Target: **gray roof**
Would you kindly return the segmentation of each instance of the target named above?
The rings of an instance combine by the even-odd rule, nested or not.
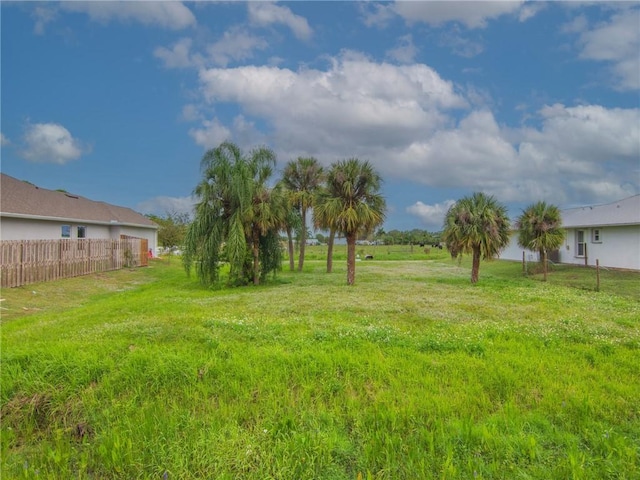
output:
[[[604,205],[589,206],[567,209],[562,211],[562,218],[563,226],[567,228],[578,227],[622,225],[636,225],[640,224],[640,194],[628,198]]]
[[[1,178],[0,190],[1,194],[0,211],[1,216],[53,220],[76,221],[98,224],[111,224],[157,228],[157,224],[141,214],[136,212],[129,208],[112,205],[104,202],[94,201],[74,194],[40,188],[27,182],[19,180],[5,174],[0,174]]]

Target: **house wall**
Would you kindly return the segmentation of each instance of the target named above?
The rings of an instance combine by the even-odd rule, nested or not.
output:
[[[79,223],[50,220],[25,219],[10,217],[2,217],[0,224],[0,240],[56,240],[62,238],[62,229],[64,225],[70,226],[70,239],[77,239],[78,226],[86,226],[86,238],[101,239],[119,239],[121,234],[134,237],[147,239],[149,243],[149,248],[155,250],[157,246],[157,230],[148,228],[117,225],[104,225],[87,223]]]
[[[595,265],[597,258],[600,265],[606,267],[640,270],[640,225],[632,225],[628,226],[589,227],[579,228],[568,228],[564,246],[560,250],[560,259],[561,263],[585,265],[585,256],[578,256],[576,239],[578,230],[583,230],[586,247],[586,257],[588,265]],[[596,229],[600,232],[600,241],[595,241],[593,236]]]
[[[148,241],[148,247],[153,251],[155,256],[158,247],[157,234],[157,229],[152,229],[139,227],[127,226],[120,226],[118,232],[117,236],[112,238],[119,238],[120,235],[125,235],[133,237],[147,239]]]
[[[519,236],[517,231],[513,231],[511,235],[509,245],[499,254],[499,258],[506,260],[522,261],[522,256],[524,250],[525,253],[525,261],[530,262],[539,262],[539,253],[524,249],[518,245]]]
[[[101,238],[106,239],[110,238],[109,226],[103,225],[93,225],[89,223],[76,223],[60,221],[39,220],[8,217],[2,217],[0,228],[0,238],[3,240],[23,240],[58,239],[62,238],[62,228],[64,224],[70,226],[70,238],[73,239],[77,238],[77,226],[85,226],[87,238]]]

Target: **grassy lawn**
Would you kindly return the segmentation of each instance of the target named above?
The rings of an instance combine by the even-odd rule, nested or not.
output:
[[[339,248],[331,276],[325,273],[323,246],[310,248],[303,273],[282,271],[276,279],[260,287],[208,290],[185,276],[179,261],[152,261],[149,268],[114,272],[2,291],[1,386],[2,478],[315,479],[638,479],[640,466],[640,273],[602,271],[600,292],[595,291],[595,271],[584,268],[555,267],[546,284],[536,275],[524,275],[518,262],[482,262],[479,285],[471,286],[468,259],[459,266],[440,250],[362,247],[360,255],[373,254],[375,259],[358,262],[355,287],[346,287],[345,253]]]

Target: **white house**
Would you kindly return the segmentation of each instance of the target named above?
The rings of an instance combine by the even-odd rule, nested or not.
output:
[[[567,209],[562,211],[562,222],[566,232],[565,244],[556,252],[550,253],[550,259],[560,263],[595,266],[597,259],[601,266],[613,268],[640,270],[640,194],[608,204]],[[522,260],[523,249],[517,245],[518,233],[514,232],[509,246],[500,254],[501,259]],[[526,261],[538,261],[538,253],[525,250]]]
[[[130,209],[92,200],[65,192],[44,189],[1,173],[0,191],[0,240],[46,240],[66,238],[75,239],[79,238],[118,239],[125,236],[147,239],[149,248],[156,252],[158,226],[146,217]]]

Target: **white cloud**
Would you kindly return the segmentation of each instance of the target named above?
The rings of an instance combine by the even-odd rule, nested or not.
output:
[[[586,199],[581,203],[590,203],[589,199],[600,199],[598,203],[609,201],[613,201],[632,196],[638,193],[637,187],[635,188],[630,184],[620,184],[614,179],[606,180],[582,180],[569,182],[571,189],[575,194],[574,198]]]
[[[360,146],[385,145],[391,147],[405,144],[409,139],[428,133],[448,121],[442,110],[467,106],[466,101],[454,91],[453,84],[444,80],[432,69],[425,65],[398,66],[375,63],[353,52],[345,52],[339,57],[330,59],[331,64],[328,70],[302,69],[296,72],[285,68],[248,66],[229,69],[210,69],[200,71],[201,90],[207,102],[237,102],[246,114],[264,119],[273,125],[275,135],[282,148],[305,148],[308,154],[349,155]]]
[[[26,159],[34,162],[64,164],[68,162],[79,158],[83,152],[83,148],[80,142],[72,137],[71,133],[62,125],[54,123],[38,123],[28,125],[24,137],[25,148],[21,151],[21,155]]]
[[[599,24],[593,29],[582,33],[580,41],[583,45],[583,49],[581,55],[585,58],[600,60],[615,60],[632,55],[637,55],[639,50],[640,34],[640,30],[638,26],[640,23],[640,9],[634,9],[612,15],[610,21]]]
[[[417,138],[396,155],[399,162],[395,167],[396,174],[428,185],[450,187],[472,187],[481,186],[488,188],[508,181],[516,176],[516,150],[502,132],[490,111],[483,110],[472,112],[460,121],[458,127],[442,129],[423,139]]]
[[[165,47],[157,47],[153,53],[155,57],[163,61],[165,68],[185,68],[203,65],[204,61],[203,57],[198,54],[191,54],[190,50],[192,45],[192,40],[189,38],[183,38],[179,40],[169,49]]]
[[[453,200],[446,200],[446,201],[432,205],[424,204],[423,202],[419,201],[412,205],[406,208],[406,211],[418,217],[424,225],[431,227],[440,228],[444,222],[444,218],[448,210],[456,202]]]
[[[237,61],[249,59],[253,56],[255,50],[263,50],[267,48],[268,44],[265,40],[250,33],[240,27],[232,27],[224,33],[222,38],[215,43],[208,46],[207,51],[210,59],[215,65],[226,66],[232,61]]]
[[[573,158],[578,158],[590,162],[616,160],[637,162],[640,157],[640,110],[615,108],[611,109],[596,105],[588,105],[572,107],[566,107],[561,104],[555,104],[541,109],[539,113],[544,120],[542,131],[527,135],[528,140],[537,141],[550,151],[564,152]]]
[[[431,186],[460,188],[485,191],[494,194],[504,201],[526,202],[536,198],[563,204],[569,199],[590,202],[615,200],[640,191],[640,173],[637,168],[640,155],[640,109],[609,109],[595,105],[571,107],[554,105],[543,108],[539,113],[542,123],[539,129],[528,128],[511,130],[498,124],[489,111],[473,111],[453,129],[444,129],[425,139],[416,141],[397,154],[396,174]],[[628,175],[635,169],[635,176]]]
[[[561,33],[581,33],[587,30],[588,26],[588,21],[585,14],[580,14],[573,19],[569,22],[565,23],[560,29]]]
[[[216,118],[209,120],[202,120],[202,124],[201,128],[194,128],[190,129],[189,134],[194,140],[196,144],[202,146],[205,150],[217,147],[221,143],[225,141],[232,141],[244,149],[248,150],[253,148],[257,145],[263,145],[268,143],[266,136],[256,128],[254,122],[248,120],[242,115],[238,115],[233,120],[230,126],[225,126]]]
[[[580,59],[609,62],[614,81],[614,87],[620,90],[636,90],[640,88],[640,8],[628,8],[613,14],[609,20],[601,23],[590,29],[584,16],[579,16],[564,26],[563,33],[579,33],[578,44],[580,48]]]
[[[469,83],[464,86],[464,93],[470,104],[477,108],[482,109],[487,108],[495,103],[489,91],[485,89],[476,87],[474,84]]]
[[[451,48],[452,52],[457,55],[466,58],[471,58],[478,55],[484,51],[484,47],[482,42],[469,39],[464,37],[460,32],[458,28],[454,28],[452,31],[443,33],[440,37],[439,41],[439,45]]]
[[[248,8],[249,18],[250,22],[256,25],[266,26],[274,24],[282,24],[288,27],[298,39],[307,40],[312,37],[313,31],[304,17],[295,14],[287,7],[279,6],[269,2],[248,2]]]
[[[534,2],[528,1],[522,5],[520,9],[518,14],[518,18],[520,22],[524,22],[535,16],[538,13],[543,10],[547,5],[543,2]]]
[[[140,203],[136,206],[136,210],[145,214],[153,214],[162,216],[168,213],[182,214],[186,213],[191,215],[196,201],[195,197],[191,196],[183,197],[158,196]]]
[[[561,204],[568,199],[590,203],[597,201],[612,201],[637,192],[640,188],[640,173],[637,168],[640,155],[640,109],[609,109],[596,105],[588,105],[572,107],[557,104],[540,109],[539,115],[542,119],[541,129],[523,129],[517,132],[520,162],[524,166],[523,173],[529,177],[529,182],[535,181],[537,190],[543,192],[538,194],[538,198],[553,199]],[[635,169],[635,175],[628,174]]]
[[[187,104],[183,106],[183,108],[180,117],[181,120],[191,122],[204,119],[197,105],[193,104]]]
[[[418,52],[417,48],[413,42],[412,35],[410,34],[398,38],[398,46],[392,49],[387,50],[386,56],[400,63],[407,64],[412,63]]]
[[[153,53],[155,57],[161,60],[166,68],[200,68],[213,65],[225,67],[231,62],[246,60],[253,57],[256,50],[265,50],[269,44],[263,39],[252,34],[242,27],[234,26],[225,31],[218,41],[207,46],[205,55],[192,52],[193,42],[192,38],[183,38],[174,43],[170,48],[162,47],[157,47]]]
[[[0,133],[0,146],[6,146],[11,144],[11,142],[8,137],[7,138],[4,134]]]
[[[268,140],[264,133],[260,132],[256,127],[254,122],[247,120],[243,115],[239,115],[234,118],[232,125],[232,137],[235,143],[239,145],[244,150],[249,150],[253,148],[257,145],[263,145],[267,144]]]
[[[31,13],[31,15],[35,20],[34,33],[38,35],[43,35],[47,24],[55,20],[57,16],[57,9],[49,5],[40,5],[35,7]]]
[[[407,1],[400,1],[393,4],[394,11],[409,23],[421,22],[436,26],[451,22],[458,22],[470,28],[482,28],[486,27],[488,20],[494,19],[506,14],[519,14],[521,21],[531,17],[536,12],[528,6],[526,12],[522,12],[524,1],[458,1],[454,2],[438,1],[417,2]]]
[[[359,7],[361,12],[361,16],[364,24],[369,27],[374,26],[381,27],[385,27],[396,15],[392,4],[385,4],[374,2],[360,2]]]
[[[192,12],[181,2],[149,1],[126,1],[122,2],[108,1],[87,1],[85,2],[63,2],[59,4],[61,9],[74,12],[85,13],[94,21],[105,23],[115,20],[126,22],[136,21],[146,25],[152,25],[175,30],[187,28],[196,25],[196,19]]]
[[[629,176],[629,170],[637,172],[640,155],[640,109],[612,109],[597,105],[564,106],[559,104],[546,106],[537,113],[538,127],[512,128],[499,124],[490,109],[492,103],[485,93],[470,88],[460,91],[427,65],[395,65],[375,62],[355,52],[343,52],[340,56],[330,59],[326,70],[302,68],[297,71],[269,66],[248,66],[224,69],[214,68],[200,71],[201,93],[208,104],[227,102],[236,104],[243,114],[230,125],[223,125],[216,120],[204,123],[197,137],[200,144],[217,145],[229,132],[234,139],[240,138],[240,124],[250,125],[255,119],[269,135],[259,138],[252,124],[242,141],[271,145],[282,160],[313,154],[324,164],[352,156],[370,160],[383,176],[441,188],[451,187],[490,193],[507,202],[526,202],[538,198],[564,205],[567,200],[592,202],[614,200],[616,194],[640,190],[640,176]],[[456,122],[454,116],[461,108],[469,111]],[[587,198],[588,193],[601,196]]]
[[[217,147],[221,143],[231,139],[231,132],[228,128],[221,124],[217,118],[210,120],[203,120],[203,128],[193,128],[189,130],[189,135],[194,139],[195,143],[206,149]]]

